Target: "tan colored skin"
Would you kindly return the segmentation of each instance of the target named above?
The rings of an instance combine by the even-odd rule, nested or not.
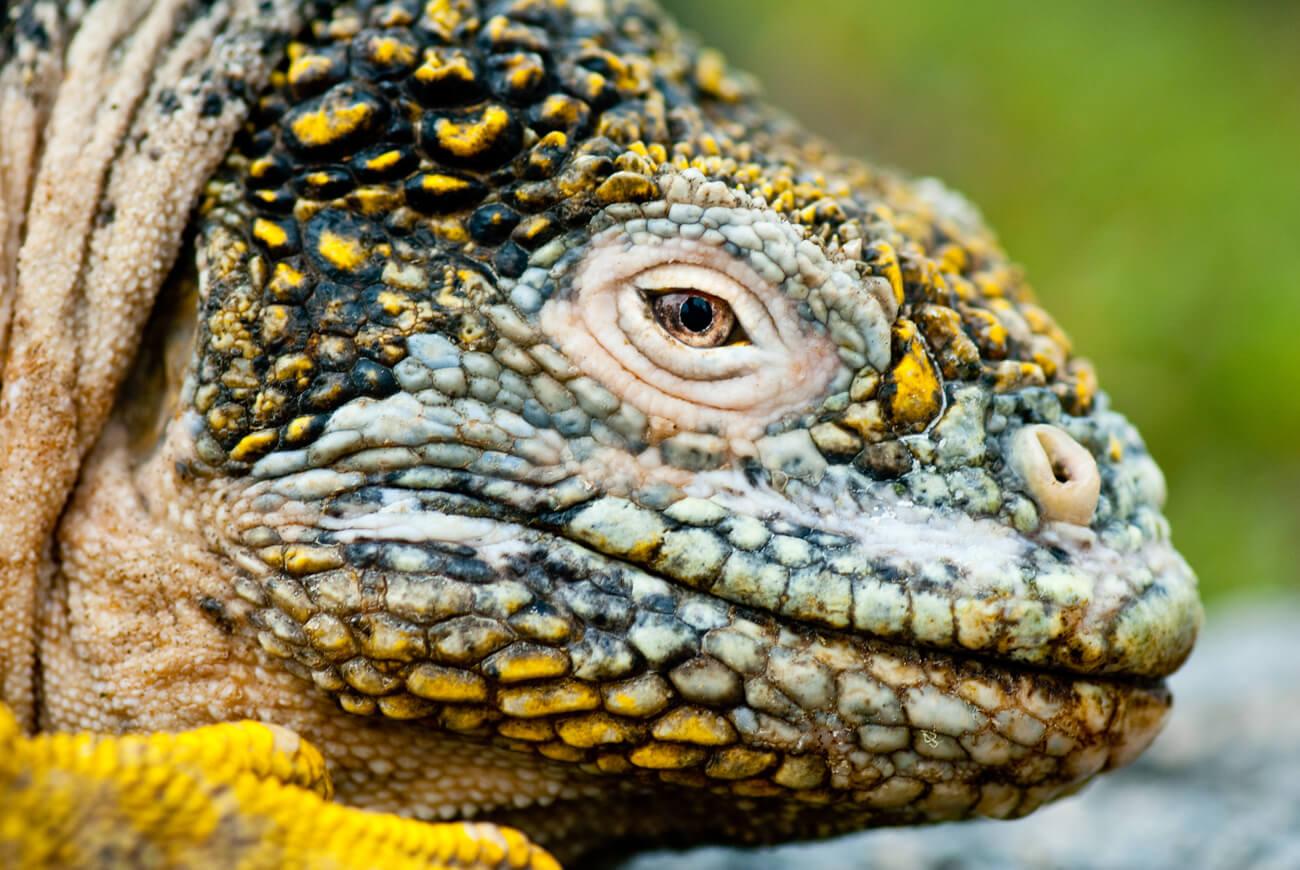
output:
[[[0,296],[15,319],[0,326],[7,330],[0,433],[0,573],[5,579],[0,614],[6,629],[0,648],[0,693],[26,723],[34,722],[32,673],[39,583],[50,578],[49,541],[85,454],[103,426],[155,296],[179,248],[188,213],[203,177],[219,162],[241,117],[234,105],[215,117],[200,117],[201,100],[213,88],[196,85],[178,111],[166,116],[140,106],[149,90],[207,67],[242,66],[254,87],[268,75],[255,53],[257,27],[273,31],[293,24],[283,3],[271,15],[255,20],[254,3],[217,5],[207,24],[176,35],[179,2],[126,1],[96,4],[83,21],[69,21],[54,3],[33,4],[31,14],[50,40],[47,48],[20,48],[4,69],[2,91],[7,133],[0,143],[0,166],[6,170],[5,208],[7,236],[0,261]],[[221,51],[209,56],[216,31],[224,31]],[[118,148],[129,135],[133,144],[120,154]],[[107,212],[124,219],[96,222]],[[165,168],[150,155],[163,155]]]

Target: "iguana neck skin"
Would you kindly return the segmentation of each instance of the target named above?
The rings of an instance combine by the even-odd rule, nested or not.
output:
[[[42,728],[165,731],[248,717],[292,728],[322,748],[342,802],[429,819],[475,818],[516,825],[563,857],[616,841],[762,843],[883,825],[1023,814],[1135,756],[1154,738],[1170,702],[1161,680],[1188,655],[1200,617],[1193,577],[1168,542],[1161,477],[1134,429],[1117,414],[968,203],[932,180],[917,182],[839,156],[755,99],[750,82],[686,38],[649,2],[438,1],[309,4],[310,27],[286,48],[235,145],[202,194],[193,250],[164,292],[126,394],[87,466],[58,533],[59,571],[41,617]]]

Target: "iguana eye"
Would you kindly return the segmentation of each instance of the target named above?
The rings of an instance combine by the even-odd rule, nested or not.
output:
[[[753,438],[775,419],[823,394],[842,366],[831,338],[811,327],[777,280],[754,269],[746,259],[715,244],[677,238],[633,241],[618,227],[594,239],[566,287],[546,302],[539,315],[540,323],[558,347],[583,373],[644,414],[666,421],[679,430],[708,430],[730,438]]]
[[[733,342],[736,326],[735,314],[726,302],[712,295],[693,290],[685,289],[666,293],[652,297],[651,302],[656,321],[675,339],[691,347],[716,347]]]

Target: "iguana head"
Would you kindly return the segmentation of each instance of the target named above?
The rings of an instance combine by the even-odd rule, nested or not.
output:
[[[221,567],[222,594],[198,604],[274,665],[300,676],[296,691],[332,695],[339,719],[400,719],[411,732],[452,732],[545,759],[630,797],[671,794],[693,809],[645,829],[758,841],[892,823],[1022,814],[1134,756],[1152,739],[1170,702],[1161,680],[1188,655],[1200,617],[1193,575],[1170,545],[1161,472],[966,200],[943,187],[844,159],[755,99],[750,82],[683,37],[647,2],[332,3],[285,56],[201,204],[195,243],[196,304],[167,306],[156,319],[182,346],[182,366],[146,460],[174,501],[164,521],[198,529]],[[146,355],[142,372],[166,369]]]

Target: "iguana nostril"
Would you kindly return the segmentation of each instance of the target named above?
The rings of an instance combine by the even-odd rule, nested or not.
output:
[[[1025,482],[1030,495],[1038,505],[1044,521],[1058,521],[1087,527],[1091,522],[1100,495],[1100,475],[1092,454],[1060,428],[1048,425],[1027,426],[1014,436],[1010,458],[1013,467]]]

